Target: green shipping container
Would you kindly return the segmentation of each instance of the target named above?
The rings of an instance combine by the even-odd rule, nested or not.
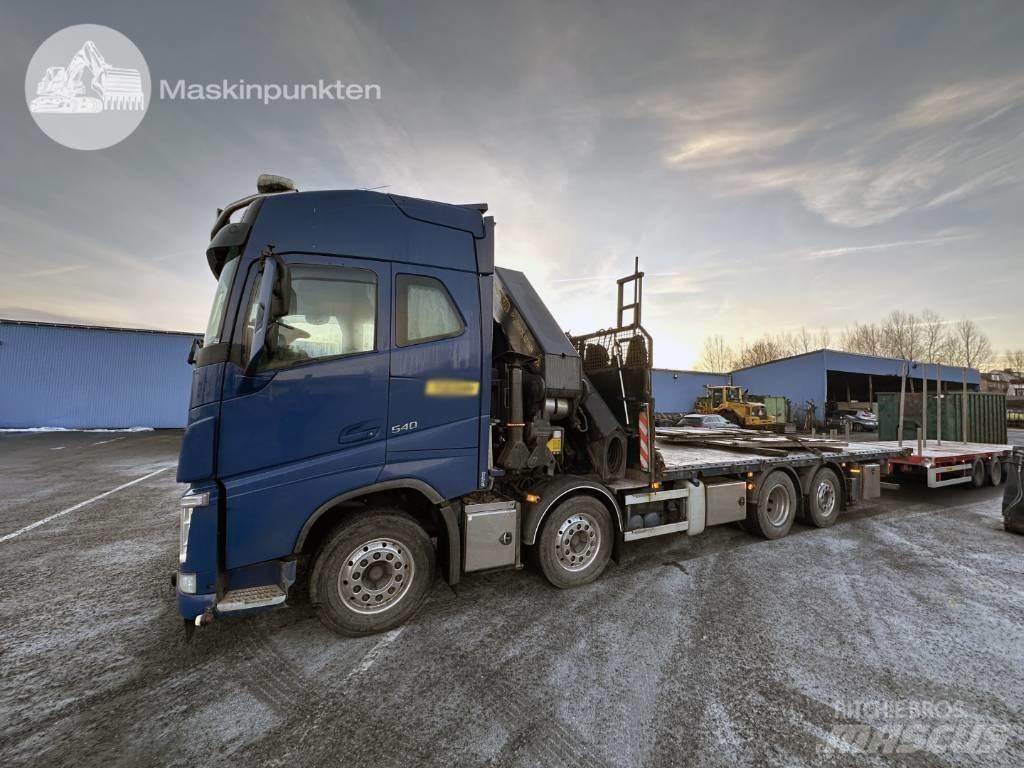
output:
[[[780,396],[766,396],[762,398],[768,416],[774,417],[775,423],[780,424],[788,423],[788,402],[787,398]]]
[[[976,443],[1007,444],[1007,411],[1005,395],[994,393],[967,392],[967,441]],[[941,440],[951,442],[963,440],[962,422],[963,418],[963,392],[948,392],[943,395],[941,406]],[[878,393],[879,439],[883,441],[898,440],[899,397],[898,393]],[[904,417],[904,440],[916,440],[917,430],[921,423],[921,394],[907,392],[905,396]],[[927,396],[927,440],[938,439],[936,395],[932,393]]]

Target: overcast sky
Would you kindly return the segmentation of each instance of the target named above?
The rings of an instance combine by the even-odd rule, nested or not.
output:
[[[763,332],[842,327],[896,310],[931,308],[950,319],[975,318],[999,348],[1024,345],[1024,193],[1024,3],[739,3],[365,2],[349,4],[248,1],[243,3],[5,3],[0,20],[0,136],[0,317],[196,330],[203,328],[214,284],[203,256],[215,207],[253,191],[258,172],[291,175],[303,189],[369,187],[452,202],[487,201],[497,221],[498,263],[525,270],[565,328],[578,333],[614,322],[614,278],[629,271],[635,255],[648,275],[645,324],[656,336],[656,365],[689,367],[707,333],[751,340]],[[57,146],[35,126],[24,103],[25,68],[39,44],[62,27],[80,23],[106,24],[129,36],[143,52],[154,80],[302,83],[324,79],[381,85],[381,101],[248,103],[160,101],[155,95],[140,127],[120,145],[90,153]]]

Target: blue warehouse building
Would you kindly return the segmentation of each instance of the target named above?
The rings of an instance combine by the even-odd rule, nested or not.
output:
[[[196,334],[4,320],[0,320],[0,428],[26,428],[53,427],[73,429],[149,427],[157,428],[183,427],[186,421],[192,373],[187,357]]]
[[[715,373],[687,370],[652,369],[652,384],[657,412],[663,413],[691,413],[694,409],[695,400],[702,395],[704,385],[725,385],[729,383],[729,373]]]
[[[831,403],[861,402],[867,407],[877,399],[877,392],[899,392],[902,360],[824,349],[726,373],[708,373],[688,371],[655,370],[652,382],[657,411],[662,412],[687,412],[693,410],[695,399],[701,394],[704,384],[717,385],[731,383],[744,387],[753,396],[783,396],[790,401],[791,419],[802,423],[809,403],[813,403],[817,420],[822,422]],[[927,377],[927,389],[934,393],[937,371],[944,391],[960,391],[966,383],[969,390],[976,391],[981,386],[979,370],[952,366],[912,363],[908,375],[908,391],[922,392],[922,377]]]
[[[182,428],[186,421],[192,370],[186,359],[193,341],[199,334],[7,320],[0,320],[0,428]],[[691,413],[705,385],[739,384],[756,396],[781,396],[789,399],[791,420],[803,422],[808,402],[813,403],[819,423],[832,403],[861,401],[868,407],[878,393],[899,391],[901,360],[824,349],[726,373],[654,369],[651,378],[658,412]],[[981,388],[978,370],[939,366],[944,390],[960,391],[965,379],[970,390]],[[908,389],[920,393],[923,372],[928,378],[928,390],[935,391],[936,366],[915,364],[910,369]]]

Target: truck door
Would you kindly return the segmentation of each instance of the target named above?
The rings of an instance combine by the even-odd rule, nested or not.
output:
[[[390,327],[390,263],[366,260],[294,254],[286,256],[291,294],[288,313],[267,329],[271,341],[263,359],[247,377],[238,366],[229,365],[221,410],[217,471],[226,486],[228,535],[227,568],[274,558],[288,553],[309,513],[337,494],[375,482],[385,459]],[[246,346],[250,343],[260,280],[256,263],[247,285],[249,301],[236,334]]]
[[[388,412],[387,464],[381,478],[415,476],[426,481],[448,499],[477,489],[478,446],[480,437],[481,355],[479,277],[472,273],[406,265],[394,265],[394,314]]]

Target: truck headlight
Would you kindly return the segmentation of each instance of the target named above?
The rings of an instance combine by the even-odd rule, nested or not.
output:
[[[178,589],[185,594],[196,594],[197,588],[197,575],[193,573],[180,573],[177,582]]]
[[[190,507],[181,509],[180,533],[179,544],[179,563],[184,564],[187,558],[188,538],[193,508]]]
[[[179,547],[179,564],[185,563],[187,557],[188,539],[192,514],[195,508],[209,505],[210,496],[208,492],[196,493],[189,491],[180,500],[181,513]]]

